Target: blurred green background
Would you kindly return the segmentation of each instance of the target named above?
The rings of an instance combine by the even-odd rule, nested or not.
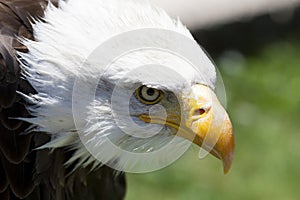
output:
[[[127,200],[150,200],[157,199],[170,200],[219,199],[238,200],[242,199],[246,200],[258,199],[293,200],[300,199],[300,86],[300,46],[299,33],[258,47],[254,53],[244,55],[238,51],[225,51],[214,58],[221,73],[226,87],[228,105],[227,109],[234,125],[236,145],[235,158],[229,174],[223,175],[221,162],[214,157],[210,156],[202,160],[198,159],[199,148],[194,146],[180,159],[170,166],[162,170],[146,174],[127,174],[128,185]]]

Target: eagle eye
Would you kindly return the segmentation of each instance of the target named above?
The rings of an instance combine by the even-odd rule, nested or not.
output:
[[[137,97],[142,103],[150,105],[158,103],[162,98],[163,96],[163,92],[161,90],[157,90],[157,89],[145,86],[141,86],[135,92]]]

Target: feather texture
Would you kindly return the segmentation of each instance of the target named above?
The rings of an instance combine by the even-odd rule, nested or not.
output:
[[[107,167],[103,167],[94,173],[89,173],[89,166],[85,169],[81,168],[73,170],[74,164],[65,168],[65,164],[72,156],[74,151],[64,148],[58,148],[52,152],[48,149],[36,150],[35,149],[48,142],[51,138],[44,133],[36,132],[28,133],[24,131],[32,125],[30,123],[18,120],[15,118],[28,118],[30,116],[25,107],[29,103],[24,101],[22,97],[17,91],[25,95],[37,93],[26,79],[20,77],[21,72],[17,58],[16,51],[26,53],[28,48],[19,42],[16,36],[34,40],[33,31],[31,23],[33,18],[41,20],[48,1],[44,0],[0,0],[0,200],[13,199],[28,199],[32,200],[39,199],[47,200],[56,199],[123,199],[125,192],[125,181],[123,173],[115,176],[113,170]],[[52,2],[57,5],[56,1]]]

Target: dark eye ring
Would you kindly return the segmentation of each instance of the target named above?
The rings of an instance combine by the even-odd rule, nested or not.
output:
[[[153,88],[145,86],[142,86],[138,88],[135,93],[136,93],[137,98],[143,103],[148,104],[155,104],[159,102],[162,98],[163,96],[163,92],[160,90]]]

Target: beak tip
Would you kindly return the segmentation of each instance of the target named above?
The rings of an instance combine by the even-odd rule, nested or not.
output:
[[[230,153],[226,156],[226,157],[222,159],[223,167],[224,174],[227,174],[229,171],[231,167],[233,159],[233,152],[232,152]]]
[[[224,163],[223,165],[223,171],[225,175],[228,174],[229,171],[231,166],[226,166]]]
[[[226,137],[227,140],[222,140],[227,142],[223,143],[223,151],[221,153],[221,159],[223,164],[223,168],[224,174],[227,174],[229,171],[231,167],[233,161],[234,155],[235,142],[234,141],[234,136],[232,128],[231,127],[229,133]]]

